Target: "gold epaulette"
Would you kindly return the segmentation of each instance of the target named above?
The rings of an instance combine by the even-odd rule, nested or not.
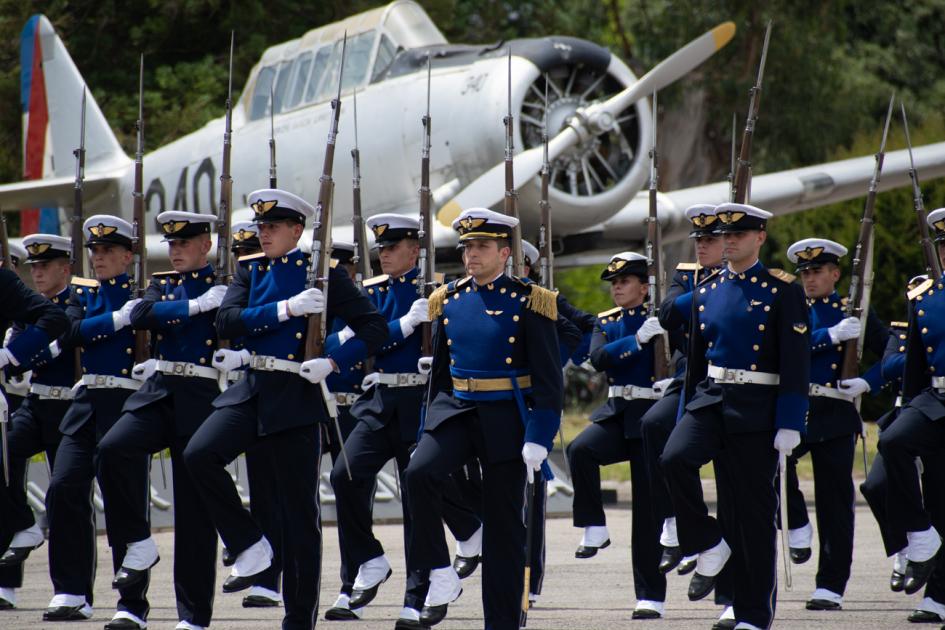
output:
[[[557,302],[557,292],[547,289],[535,284],[530,284],[531,289],[526,304],[529,309],[554,321],[557,320],[558,315]]]
[[[467,276],[450,283],[444,284],[433,291],[428,299],[429,304],[428,311],[431,320],[440,316],[443,312],[444,305],[450,293],[458,290],[471,280],[471,276]]]
[[[264,252],[257,252],[257,253],[241,256],[237,259],[240,262],[257,260],[266,256]]]
[[[701,265],[695,262],[690,263],[688,262],[680,262],[676,267],[676,271],[696,271],[701,269]]]
[[[928,279],[907,293],[907,298],[911,301],[920,296],[924,293],[930,288],[934,285],[934,280]]]
[[[95,279],[89,279],[81,277],[74,276],[71,280],[71,284],[76,286],[83,287],[96,288],[100,286],[100,282]]]
[[[442,285],[445,281],[445,274],[440,272],[434,272],[433,277],[433,282],[437,285]]]
[[[368,279],[366,279],[362,282],[362,286],[365,287],[376,286],[374,285],[385,283],[389,280],[389,274],[382,274],[380,275],[374,276]]]
[[[618,306],[608,310],[598,313],[597,316],[599,318],[606,318],[612,315],[621,311],[621,307]]]
[[[339,259],[334,258],[330,258],[330,268],[334,269],[335,268],[336,268],[339,263]]]
[[[894,328],[907,329],[908,327],[908,322],[896,321],[891,321],[890,323],[890,327]]]
[[[783,269],[772,268],[767,270],[771,276],[783,282],[790,284],[796,280],[796,276],[790,273],[783,270]]]

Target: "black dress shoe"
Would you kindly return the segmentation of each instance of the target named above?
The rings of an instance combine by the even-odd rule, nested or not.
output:
[[[134,621],[123,616],[122,618],[114,619],[106,623],[104,627],[105,630],[140,630],[144,627]]]
[[[824,611],[841,610],[842,608],[841,604],[827,600],[815,598],[807,601],[806,604],[806,609],[814,611],[817,610]]]
[[[122,589],[133,585],[143,581],[147,577],[149,570],[153,567],[161,560],[159,556],[148,569],[141,570],[133,569],[122,566],[116,573],[112,581],[112,589]]]
[[[254,583],[260,572],[249,576],[237,576],[231,575],[226,578],[223,584],[222,589],[224,593],[232,593],[241,591],[251,587]]]
[[[260,595],[247,595],[242,602],[242,607],[247,608],[262,608],[277,607],[281,604],[279,601]]]
[[[237,556],[236,554],[232,554],[228,549],[224,547],[222,553],[222,562],[223,566],[228,567],[232,566],[235,563]]]
[[[664,545],[658,569],[660,573],[665,574],[677,567],[682,559],[683,555],[679,546],[666,547]]]
[[[905,593],[910,595],[916,593],[924,587],[936,565],[937,560],[937,556],[934,556],[928,560],[922,562],[908,561],[904,576],[904,589]]]
[[[634,620],[644,620],[657,619],[661,618],[661,614],[655,610],[645,609],[636,609],[632,611],[631,618]]]
[[[420,614],[420,623],[428,627],[435,625],[442,621],[446,616],[448,607],[448,603],[436,606],[424,606]]]
[[[464,579],[470,576],[478,566],[481,560],[481,556],[466,557],[464,556],[456,555],[453,563],[453,567],[460,579]]]
[[[688,574],[695,570],[696,566],[697,558],[693,558],[687,561],[681,561],[677,568],[677,575],[683,576]]]
[[[400,618],[395,622],[395,630],[429,630],[429,626],[425,625],[420,621]]]
[[[9,547],[0,557],[0,568],[7,567],[17,566],[23,563],[33,550],[37,549],[43,544],[42,542],[37,545],[30,547]]]
[[[366,589],[354,589],[349,601],[350,608],[361,608],[368,605],[376,596],[380,585],[384,583],[393,574],[390,568],[385,577],[373,586]]]
[[[714,589],[717,576],[705,576],[696,572],[691,579],[688,589],[688,597],[690,601],[697,601],[702,599],[708,595]]]
[[[336,607],[332,607],[327,610],[324,617],[326,620],[335,621],[341,621],[358,620],[359,618],[355,613],[348,608]]]
[[[789,548],[789,554],[793,564],[802,564],[808,561],[812,555],[812,550],[809,546],[804,548]]]
[[[733,630],[737,624],[737,621],[733,619],[721,619],[713,623],[712,630]]]
[[[912,623],[940,623],[945,621],[941,616],[935,613],[923,610],[916,609],[910,613],[906,620]]]
[[[4,598],[0,597],[0,610],[10,610],[15,608],[15,605],[10,601]]]
[[[590,558],[596,555],[599,549],[607,548],[611,544],[609,539],[608,539],[598,547],[579,545],[575,552],[575,558],[582,559]]]
[[[894,570],[891,574],[889,584],[891,591],[896,592],[902,592],[904,588],[904,584],[905,576],[904,574]]]
[[[43,612],[43,621],[80,621],[88,619],[81,611],[84,606],[60,606],[53,608],[48,608]]]

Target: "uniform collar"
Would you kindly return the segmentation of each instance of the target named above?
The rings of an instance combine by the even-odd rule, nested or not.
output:
[[[389,277],[388,282],[391,286],[398,283],[404,283],[409,282],[418,276],[419,272],[418,268],[414,267],[404,274],[396,278],[393,277]]]
[[[59,292],[54,296],[50,299],[53,303],[57,303],[65,302],[69,295],[71,290],[69,285],[67,283],[66,287]]]
[[[303,254],[297,246],[282,256],[270,259],[270,266],[276,266],[280,264],[286,264],[292,261],[298,260],[302,258]]]
[[[764,268],[759,258],[751,267],[740,273],[734,272],[727,266],[725,267],[724,272],[729,280],[738,279],[743,280],[759,276]]]
[[[127,273],[122,273],[114,277],[100,282],[100,286],[105,287],[122,287],[127,288],[129,281],[129,277]]]
[[[185,280],[190,279],[199,279],[208,277],[213,275],[214,270],[212,264],[208,263],[203,267],[199,269],[185,272],[180,272],[180,278]]]
[[[484,285],[480,285],[476,282],[475,278],[472,278],[472,283],[475,289],[481,288],[487,290],[491,290],[498,284],[502,283],[503,279],[507,277],[503,271],[490,282]]]
[[[830,294],[821,298],[808,298],[807,302],[809,306],[813,306],[818,303],[829,304],[841,301],[839,294],[835,290]]]

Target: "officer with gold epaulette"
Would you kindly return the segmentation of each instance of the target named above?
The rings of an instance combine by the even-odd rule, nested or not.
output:
[[[902,550],[907,558],[902,590],[911,595],[924,586],[935,567],[936,557],[942,545],[940,532],[945,531],[944,513],[930,510],[927,498],[924,502],[917,469],[914,463],[916,456],[926,460],[940,460],[945,450],[945,278],[930,277],[909,292],[909,328],[905,342],[906,361],[904,367],[902,396],[903,406],[898,416],[880,435],[879,450],[883,457],[888,477],[887,511],[891,527],[906,531],[906,544]],[[939,259],[945,261],[945,207],[928,213],[927,222],[933,232]],[[941,493],[940,486],[927,489],[934,493]]]
[[[697,388],[666,445],[661,460],[675,510],[680,547],[685,555],[700,554],[688,594],[691,601],[703,598],[713,589],[718,575],[728,562],[734,563],[734,615],[737,628],[769,628],[773,620],[776,595],[776,527],[777,498],[774,483],[780,453],[786,456],[799,444],[807,413],[810,364],[809,318],[803,293],[790,274],[765,268],[758,258],[771,214],[748,204],[726,203],[716,207],[717,231],[722,235],[727,266],[703,281],[688,300],[677,300],[674,307],[684,312],[695,298],[698,325],[694,327],[693,352],[686,358]],[[717,458],[731,486],[727,506],[719,505],[719,512],[736,516],[731,524],[733,532],[727,539],[717,520],[708,515],[697,470]]]
[[[282,518],[283,580],[284,617],[282,627],[287,630],[314,628],[317,611],[321,540],[317,491],[321,445],[318,425],[328,420],[321,384],[332,371],[342,372],[378,349],[386,337],[387,325],[366,298],[362,296],[342,269],[332,268],[327,279],[327,297],[318,287],[306,288],[310,257],[298,248],[306,219],[315,216],[315,208],[297,196],[277,188],[253,191],[247,200],[254,211],[263,253],[239,268],[220,307],[216,323],[221,338],[242,339],[242,350],[217,350],[213,365],[228,372],[246,366],[246,376],[213,400],[214,411],[195,433],[184,451],[184,459],[211,518],[227,549],[236,556],[230,576],[223,582],[224,593],[246,590],[271,565],[272,549],[259,523],[244,509],[226,466],[240,454],[263,442],[270,451],[279,490],[276,498]],[[309,314],[320,313],[342,318],[356,335],[327,356],[303,361]]]
[[[137,478],[120,473],[133,462],[169,447],[174,471],[173,500],[175,508],[174,580],[179,620],[177,630],[199,630],[210,625],[215,578],[216,532],[180,456],[188,441],[210,413],[212,400],[219,394],[219,372],[211,364],[217,337],[213,320],[227,287],[215,284],[215,271],[208,261],[212,215],[180,211],[161,212],[156,218],[168,245],[172,271],[155,273],[141,302],[131,311],[131,323],[135,328],[150,330],[154,338],[153,357],[134,367],[133,375],[143,386],[125,401],[122,416],[99,443],[100,486],[110,517],[109,536],[113,546],[126,545],[128,551],[112,582],[113,589],[148,581],[148,571],[159,559],[156,541],[151,535],[149,519],[142,517],[139,507],[148,503],[148,484]]]
[[[73,401],[60,426],[62,436],[46,498],[49,538],[50,573],[55,594],[43,616],[48,621],[81,620],[91,618],[96,551],[92,485],[96,476],[102,484],[103,477],[95,459],[98,445],[120,416],[123,403],[141,384],[132,378],[134,337],[131,324],[131,312],[140,300],[132,299],[134,290],[126,271],[132,260],[133,227],[126,221],[112,215],[95,215],[84,221],[83,228],[96,280],[72,277],[73,295],[67,311],[72,327],[61,345],[81,348],[82,375],[75,387]],[[119,589],[118,611],[106,626],[109,630],[143,628],[149,608],[144,583]],[[150,458],[141,454],[116,474],[137,480],[145,494],[144,500],[134,507],[141,519],[148,519],[147,491]],[[114,570],[119,570],[128,547],[110,539]],[[106,529],[112,530],[111,514],[106,511]]]
[[[796,265],[796,272],[801,278],[811,318],[811,368],[810,407],[805,434],[801,443],[787,459],[788,544],[791,561],[797,564],[805,562],[811,557],[812,529],[796,472],[797,459],[810,452],[814,472],[816,509],[820,549],[815,591],[806,604],[808,610],[840,610],[852,563],[854,522],[854,493],[852,470],[857,437],[862,431],[862,421],[854,402],[859,395],[878,390],[885,384],[881,379],[882,361],[877,362],[862,378],[840,380],[840,366],[843,362],[843,342],[861,337],[860,318],[843,316],[846,302],[834,289],[840,277],[839,260],[848,253],[845,247],[829,239],[807,238],[794,243],[787,250],[788,259]],[[888,338],[888,330],[874,312],[869,311],[865,333],[865,347],[881,358]]]
[[[44,542],[43,533],[35,521],[32,509],[27,502],[25,478],[30,457],[43,451],[51,471],[60,439],[59,424],[71,401],[71,387],[75,379],[74,355],[70,352],[63,353],[58,341],[54,341],[33,356],[15,365],[9,364],[4,372],[10,376],[33,370],[31,390],[21,406],[9,412],[10,423],[8,446],[10,483],[0,485],[0,542],[6,550],[0,558],[0,610],[15,607],[15,589],[23,585],[23,561],[30,552]],[[34,234],[23,239],[31,276],[38,291],[64,312],[69,303],[71,267],[71,239],[49,234]],[[32,335],[35,324],[14,323],[9,338],[4,345],[9,349],[19,345],[14,341],[21,335]]]
[[[573,525],[584,529],[583,536],[574,556],[578,558],[590,558],[610,544],[600,487],[600,466],[630,461],[633,499],[632,546],[631,554],[637,603],[632,615],[634,619],[654,619],[663,616],[666,580],[659,570],[658,521],[654,513],[640,432],[640,418],[660,396],[654,390],[654,358],[651,340],[663,331],[656,317],[648,316],[644,304],[648,290],[646,257],[634,252],[623,252],[612,256],[600,279],[611,282],[611,294],[616,307],[599,314],[590,348],[590,360],[595,369],[607,373],[608,401],[591,414],[591,424],[569,445],[567,451],[574,489]]]
[[[463,211],[452,225],[459,235],[467,277],[438,288],[430,297],[430,314],[434,320],[434,355],[420,360],[424,370],[432,364],[424,427],[404,476],[410,510],[414,521],[410,540],[411,570],[430,571],[430,585],[420,620],[423,625],[434,625],[445,617],[448,605],[463,592],[458,575],[452,566],[442,523],[442,482],[474,456],[481,461],[483,492],[483,603],[485,627],[497,630],[517,630],[524,586],[525,546],[524,504],[526,476],[540,469],[551,447],[560,421],[563,386],[556,329],[557,310],[554,293],[518,278],[504,275],[517,219],[478,207]]]

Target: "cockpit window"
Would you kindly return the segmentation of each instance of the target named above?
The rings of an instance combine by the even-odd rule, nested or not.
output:
[[[251,103],[250,119],[253,120],[264,117],[268,113],[270,97],[270,89],[274,81],[276,74],[276,69],[272,66],[268,66],[261,69],[258,74]]]
[[[280,64],[278,77],[276,81],[273,97],[273,113],[280,113],[283,109],[284,99],[288,85],[290,81],[293,70],[294,63],[291,61],[284,61]]]
[[[314,102],[320,92],[321,84],[328,74],[330,61],[332,57],[332,46],[328,45],[320,48],[316,54],[314,62],[312,66],[310,78],[306,90],[304,99],[306,103]]]
[[[374,82],[386,72],[398,50],[395,44],[386,34],[382,34],[380,40],[372,74],[371,81]]]
[[[310,51],[306,51],[298,57],[294,63],[293,81],[288,91],[284,104],[284,110],[290,109],[298,105],[302,99],[308,78],[313,55]]]
[[[367,79],[376,32],[372,30],[355,36],[348,41],[346,55],[343,82],[343,88],[347,89],[361,85]],[[341,42],[338,42],[339,50]]]

